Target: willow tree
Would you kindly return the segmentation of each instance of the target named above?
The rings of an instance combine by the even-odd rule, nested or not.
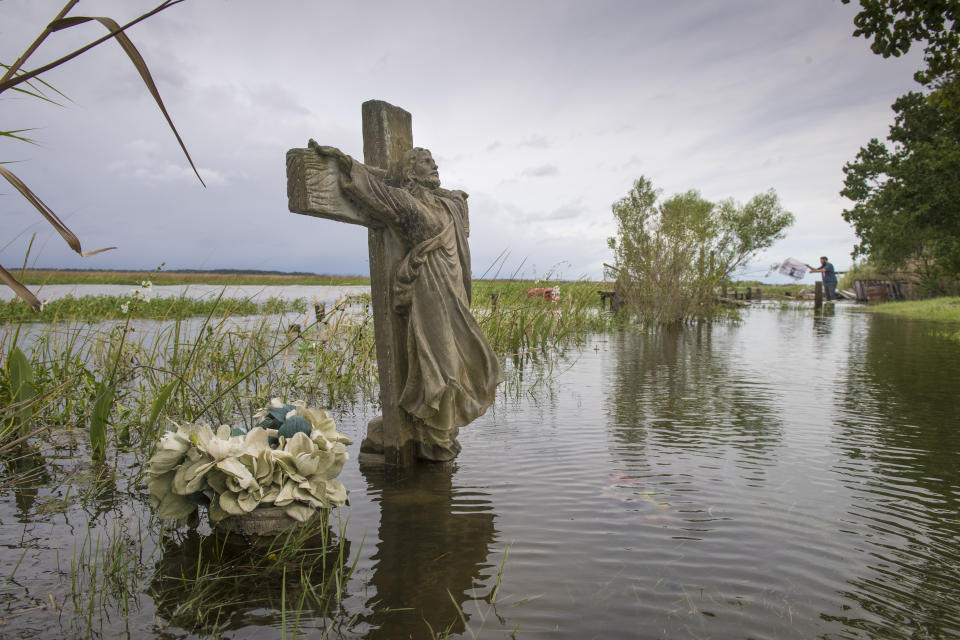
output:
[[[786,229],[793,224],[794,216],[783,209],[774,190],[756,195],[744,205],[730,199],[715,203],[706,200],[694,189],[660,202],[660,193],[647,178],[641,176],[627,195],[613,204],[612,209],[618,227],[617,236],[607,240],[615,255],[612,275],[617,281],[617,289],[627,309],[649,321],[667,324],[714,315],[713,292],[761,251],[783,237]]]

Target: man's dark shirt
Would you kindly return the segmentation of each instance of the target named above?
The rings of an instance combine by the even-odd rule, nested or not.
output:
[[[834,286],[838,282],[834,267],[831,263],[827,262],[820,267],[823,269],[822,276],[822,280],[825,285],[830,284],[834,284]]]

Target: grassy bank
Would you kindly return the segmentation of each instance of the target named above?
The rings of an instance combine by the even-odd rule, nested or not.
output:
[[[868,311],[887,314],[916,319],[956,322],[960,324],[960,297],[942,297],[922,300],[889,302],[865,307]]]
[[[365,276],[344,276],[309,274],[295,274],[247,272],[186,271],[182,272],[156,271],[81,271],[34,269],[29,269],[15,274],[22,282],[29,285],[52,284],[117,284],[126,285],[143,280],[150,280],[156,285],[187,285],[192,284],[229,285],[292,285],[315,286],[343,286],[350,285],[369,286],[369,278]]]
[[[930,320],[944,322],[947,328],[938,334],[960,344],[960,297],[941,297],[923,300],[889,302],[866,307],[867,311],[914,319]]]

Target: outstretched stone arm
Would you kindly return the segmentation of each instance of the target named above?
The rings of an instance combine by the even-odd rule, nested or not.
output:
[[[337,148],[330,146],[319,145],[312,137],[308,142],[308,147],[314,151],[319,155],[332,158],[337,161],[340,169],[343,173],[349,174],[352,164],[352,159]]]
[[[398,225],[403,214],[415,211],[417,207],[416,199],[406,190],[388,185],[386,181],[386,170],[368,166],[355,160],[334,147],[322,146],[311,140],[307,145],[319,155],[335,161],[340,171],[340,186],[345,196],[370,212],[371,216],[382,223],[390,225]]]

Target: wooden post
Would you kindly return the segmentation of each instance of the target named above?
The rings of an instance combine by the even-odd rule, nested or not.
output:
[[[495,292],[491,294],[491,310],[496,312],[498,305],[500,294],[499,292]]]
[[[823,304],[823,286],[822,281],[817,281],[815,284],[815,309],[820,309]]]
[[[756,296],[756,298],[758,301],[762,300],[761,288],[757,287],[755,292]]]
[[[752,289],[751,287],[747,287],[746,292],[746,300],[750,301],[751,299],[752,301]]]

